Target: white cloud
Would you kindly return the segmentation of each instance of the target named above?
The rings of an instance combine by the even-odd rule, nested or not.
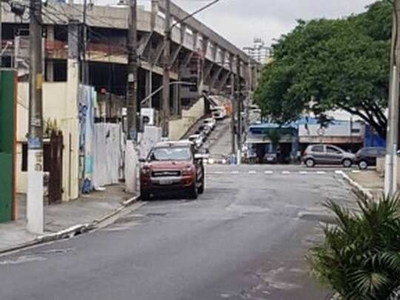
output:
[[[196,16],[208,26],[238,46],[243,47],[252,43],[254,37],[261,37],[269,44],[275,39],[288,32],[295,26],[297,19],[306,19],[327,17],[332,18],[342,17],[363,11],[365,6],[373,2],[373,0],[338,0],[334,1],[328,0],[222,0],[217,4]],[[201,1],[175,0],[174,2],[179,5],[187,11],[192,12],[210,1]]]

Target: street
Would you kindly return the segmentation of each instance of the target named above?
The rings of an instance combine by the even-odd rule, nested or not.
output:
[[[278,300],[295,299],[300,300],[327,299],[331,292],[321,289],[310,276],[305,256],[311,244],[322,237],[320,221],[331,222],[331,218],[322,205],[325,200],[330,199],[340,203],[348,203],[352,200],[349,188],[332,168],[324,171],[307,170],[300,166],[229,166],[212,165],[207,167],[206,192],[195,201],[180,199],[164,199],[147,203],[140,208],[125,215],[110,226],[88,234],[0,257],[0,300],[23,299],[53,300],[94,299],[176,300],[181,299],[201,300],[226,299],[259,299]]]

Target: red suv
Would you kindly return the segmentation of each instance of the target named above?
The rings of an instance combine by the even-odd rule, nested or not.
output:
[[[140,173],[141,197],[142,200],[148,200],[151,194],[155,194],[170,191],[182,191],[187,192],[192,199],[196,199],[198,195],[204,192],[205,185],[204,168],[202,158],[196,157],[193,143],[184,141],[173,141],[169,142],[162,142],[153,147],[148,156],[143,162]]]

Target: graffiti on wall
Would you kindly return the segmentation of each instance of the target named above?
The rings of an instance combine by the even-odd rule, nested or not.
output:
[[[81,193],[89,193],[93,188],[92,180],[93,172],[93,149],[94,127],[94,109],[96,101],[96,93],[93,87],[90,86],[80,85],[79,90],[78,101],[79,123],[79,145],[80,157],[81,183]]]

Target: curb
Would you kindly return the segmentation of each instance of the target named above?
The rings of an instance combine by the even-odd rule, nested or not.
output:
[[[363,197],[369,200],[374,200],[374,198],[372,194],[364,188],[358,183],[349,177],[345,172],[341,171],[337,171],[336,174],[340,174],[345,181],[352,186],[353,190],[354,190],[357,197]]]
[[[14,246],[12,246],[6,249],[0,250],[0,255],[15,251],[22,250],[22,249],[41,244],[63,239],[71,238],[77,235],[81,234],[86,233],[97,228],[100,224],[109,219],[117,215],[124,210],[139,200],[140,196],[138,195],[123,202],[120,207],[109,213],[100,219],[92,221],[91,223],[81,224],[74,225],[70,227],[57,232],[39,236],[33,240]]]

